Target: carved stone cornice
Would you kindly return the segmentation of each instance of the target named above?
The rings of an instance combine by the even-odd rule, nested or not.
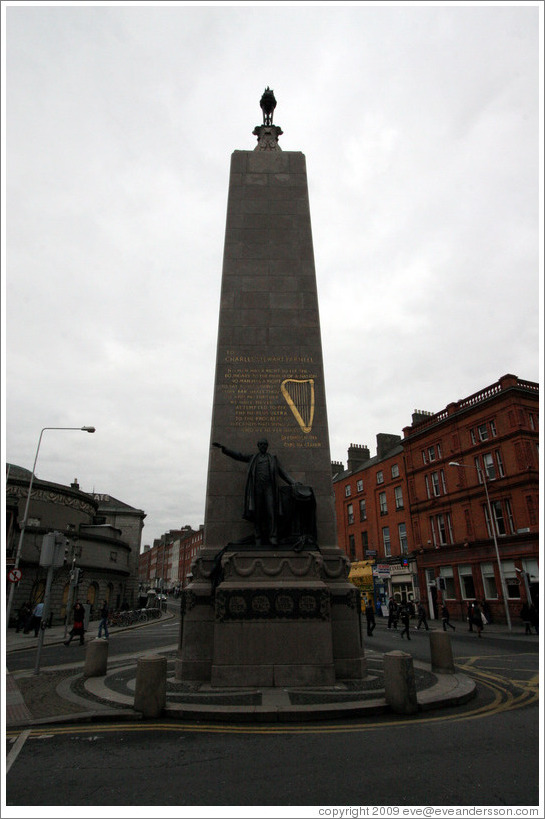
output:
[[[227,554],[222,563],[224,579],[232,579],[236,577],[257,579],[280,578],[288,579],[297,578],[320,578],[323,561],[319,554],[309,554],[298,556],[293,555],[283,556],[249,556],[239,553]]]
[[[95,506],[93,503],[66,493],[63,493],[57,490],[41,489],[38,487],[33,487],[31,497],[31,501],[37,501],[58,504],[83,512],[91,516],[95,515]],[[28,486],[19,486],[11,483],[7,491],[8,497],[14,497],[18,499],[26,499],[28,494]]]

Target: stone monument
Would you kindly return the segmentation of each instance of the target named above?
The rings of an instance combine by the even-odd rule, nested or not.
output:
[[[282,152],[278,140],[283,131],[272,122],[277,100],[269,87],[262,96],[263,124],[254,128],[258,143],[251,151],[235,150],[231,158],[205,515],[203,548],[192,565],[190,582],[182,594],[182,623],[176,671],[178,680],[207,682],[220,687],[329,685],[340,679],[362,679],[366,673],[360,625],[359,593],[348,580],[349,561],[337,544],[320,327],[305,158],[301,152]]]

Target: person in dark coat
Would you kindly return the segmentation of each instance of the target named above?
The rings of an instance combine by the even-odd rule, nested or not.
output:
[[[69,640],[63,643],[68,647],[74,636],[79,636],[80,640],[80,645],[84,645],[84,621],[85,611],[82,604],[78,602],[74,608],[74,618],[73,627],[69,633],[70,635]]]
[[[483,625],[482,613],[480,608],[478,602],[474,602],[472,609],[471,620],[471,624],[475,626],[477,630],[479,639],[482,635]]]
[[[522,620],[525,627],[525,634],[532,634],[531,627],[531,619],[530,608],[528,603],[524,603],[520,611],[520,616]]]
[[[403,630],[401,632],[401,639],[406,633],[408,641],[410,638],[410,614],[409,610],[406,606],[402,606],[400,614],[400,618],[403,626]]]
[[[31,613],[31,609],[29,604],[24,602],[18,611],[17,617],[16,628],[16,634],[21,630],[21,628],[25,630],[25,633],[28,633],[27,624],[29,624]]]
[[[298,483],[284,471],[277,457],[268,453],[268,439],[262,438],[257,442],[258,452],[251,454],[245,454],[231,450],[218,442],[213,442],[212,446],[220,448],[222,453],[235,460],[249,463],[244,498],[243,518],[254,523],[256,545],[277,545],[278,539],[278,519],[280,502],[279,483],[280,478],[290,485],[294,486]]]
[[[489,604],[488,604],[486,600],[482,600],[482,611],[488,624],[492,624],[492,615]]]
[[[366,619],[367,625],[367,636],[373,636],[373,631],[376,627],[376,623],[374,609],[372,602],[368,601],[366,605],[365,612]]]
[[[387,628],[391,630],[392,624],[396,630],[397,626],[399,614],[398,606],[393,598],[389,600],[388,609],[388,619]]]
[[[455,631],[455,626],[450,623],[450,614],[447,606],[444,602],[441,612],[442,616],[443,630],[446,631],[448,627]]]
[[[418,617],[417,630],[419,630],[422,624],[426,628],[424,629],[429,630],[426,616],[426,612],[422,603],[420,602],[417,609]]]
[[[467,614],[468,630],[472,632],[473,630],[473,611],[474,605],[471,601],[467,605]]]

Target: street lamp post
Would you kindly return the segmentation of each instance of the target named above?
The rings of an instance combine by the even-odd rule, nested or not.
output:
[[[453,466],[463,468],[475,469],[478,474],[482,474],[486,497],[487,505],[492,532],[496,555],[505,610],[507,624],[510,632],[512,627],[509,609],[508,605],[506,587],[504,575],[501,563],[497,539],[495,521],[493,516],[487,484],[486,469],[480,470],[476,466],[454,462],[449,462],[449,466]]]
[[[13,568],[18,568],[21,554],[25,530],[27,524],[30,502],[32,487],[35,475],[35,470],[42,438],[43,434],[46,430],[75,430],[84,431],[91,433],[95,433],[95,427],[91,426],[85,426],[81,427],[47,427],[42,429],[40,433],[30,480],[23,519]],[[6,618],[7,627],[9,627],[10,616],[15,589],[15,583],[11,583],[10,591],[8,599]]]

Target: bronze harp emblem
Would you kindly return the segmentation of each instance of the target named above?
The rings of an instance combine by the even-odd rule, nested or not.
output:
[[[306,379],[302,380],[292,379],[285,379],[281,384],[281,392],[291,410],[301,429],[305,434],[311,431],[314,418],[315,402],[314,379]]]

